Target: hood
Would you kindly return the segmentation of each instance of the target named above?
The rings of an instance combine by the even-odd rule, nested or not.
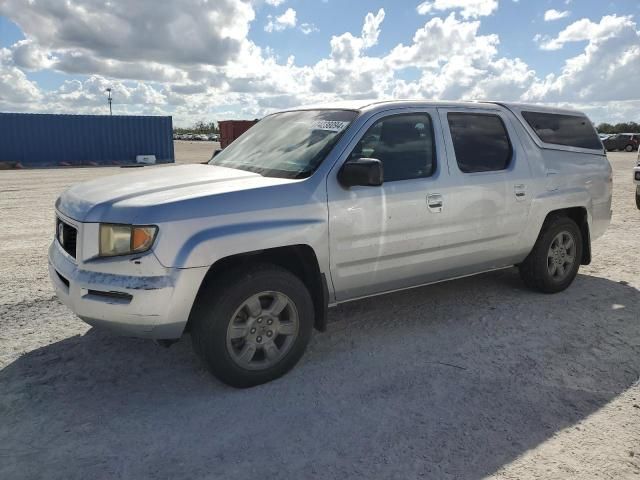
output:
[[[195,164],[175,166],[143,168],[131,173],[105,177],[73,186],[63,193],[56,202],[56,208],[64,214],[80,222],[108,222],[121,223],[134,222],[132,216],[145,209],[153,208],[157,209],[170,204],[237,191],[265,187],[294,182],[295,180],[278,178],[264,177],[256,173],[210,165]]]

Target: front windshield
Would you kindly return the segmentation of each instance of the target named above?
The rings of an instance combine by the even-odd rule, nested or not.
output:
[[[209,164],[254,172],[266,176],[289,178],[303,178],[311,175],[320,164],[342,134],[357,115],[356,111],[340,110],[310,110],[285,112],[268,116],[259,122],[212,159]]]

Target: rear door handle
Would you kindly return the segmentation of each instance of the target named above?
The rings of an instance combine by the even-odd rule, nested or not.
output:
[[[441,213],[443,208],[443,198],[441,194],[433,193],[435,194],[427,194],[427,205],[429,210],[434,213]]]
[[[517,200],[524,200],[526,196],[526,185],[522,184],[518,184],[514,185],[514,192]]]

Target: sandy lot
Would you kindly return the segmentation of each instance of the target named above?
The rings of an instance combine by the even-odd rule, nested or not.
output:
[[[518,479],[549,478],[640,478],[640,212],[635,207],[631,177],[634,154],[610,154],[615,173],[614,218],[608,233],[593,245],[593,264],[583,268],[573,287],[552,297],[534,293],[525,288],[513,269],[348,304],[331,310],[328,333],[315,334],[305,358],[289,375],[270,384],[244,391],[227,388],[208,375],[194,355],[188,338],[166,350],[148,341],[122,338],[86,326],[57,301],[48,282],[46,252],[53,233],[53,201],[71,183],[121,172],[118,168],[0,171],[0,479],[204,478],[237,479],[253,478]],[[210,143],[176,142],[178,161],[205,161],[213,150]]]
[[[208,161],[215,150],[220,148],[220,142],[182,141],[174,141],[174,148],[176,160],[177,163],[195,163]]]

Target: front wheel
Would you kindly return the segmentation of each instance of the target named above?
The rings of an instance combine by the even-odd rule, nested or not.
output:
[[[533,249],[526,259],[519,265],[520,276],[528,287],[546,293],[555,293],[565,290],[573,281],[577,274],[582,258],[582,234],[576,223],[568,217],[554,216],[546,220],[538,239]]]
[[[205,286],[194,309],[191,332],[194,348],[212,373],[226,384],[240,388],[255,386],[278,378],[290,370],[302,356],[310,339],[314,321],[314,310],[310,293],[302,281],[288,270],[273,265],[264,265],[234,272],[223,280],[226,287],[217,282]]]
[[[640,208],[640,191],[638,190],[636,190],[636,197],[635,195],[636,201],[636,205],[639,210]]]
[[[626,146],[625,149],[626,152],[632,152],[634,149],[632,145],[630,144]]]

